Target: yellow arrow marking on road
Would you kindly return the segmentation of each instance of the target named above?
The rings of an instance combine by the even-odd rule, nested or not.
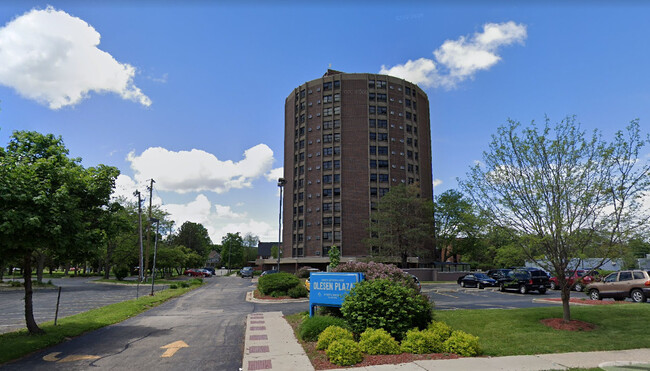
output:
[[[88,360],[101,358],[99,356],[87,355],[70,355],[60,359],[56,357],[62,352],[53,352],[43,357],[43,360],[50,362],[64,363],[68,362],[72,362],[82,360]]]
[[[159,347],[162,349],[166,349],[166,351],[160,356],[165,358],[169,357],[172,357],[178,350],[182,348],[189,347],[184,341],[177,341],[164,346]]]

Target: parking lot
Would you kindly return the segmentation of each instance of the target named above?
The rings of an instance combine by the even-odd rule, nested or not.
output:
[[[543,295],[533,292],[523,295],[513,291],[505,292],[499,292],[497,288],[475,289],[477,288],[462,288],[458,285],[454,283],[442,284],[425,284],[422,285],[422,291],[426,294],[434,301],[436,310],[473,309],[511,309],[550,306],[557,306],[557,304],[539,302],[533,299],[560,298],[560,291],[549,290]],[[586,298],[585,293],[573,292],[571,297]]]

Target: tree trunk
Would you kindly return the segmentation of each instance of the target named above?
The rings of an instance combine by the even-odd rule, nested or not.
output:
[[[25,253],[23,260],[23,273],[25,292],[25,315],[26,325],[28,330],[30,334],[42,334],[45,332],[41,329],[40,329],[35,321],[33,313],[33,301],[32,299],[33,293],[31,275],[32,271],[31,264],[31,253]]]
[[[37,252],[37,282],[40,284],[44,283],[43,282],[43,273],[45,262],[45,256],[43,253]]]
[[[107,251],[105,263],[105,270],[104,277],[105,279],[109,279],[111,265],[112,257],[113,252],[115,247],[115,243],[111,241],[107,242]]]
[[[570,310],[570,287],[565,280],[559,279],[559,282],[561,290],[561,295],[563,311],[563,322],[567,323],[571,321]]]

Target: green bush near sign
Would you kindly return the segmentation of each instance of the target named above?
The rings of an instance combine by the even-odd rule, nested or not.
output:
[[[302,285],[301,281],[293,274],[278,272],[280,273],[268,274],[260,277],[258,283],[258,290],[264,295],[270,295],[275,292],[277,296],[283,296],[287,294],[289,290],[297,286]]]
[[[336,326],[348,329],[350,328],[346,321],[342,318],[330,316],[317,316],[309,317],[307,316],[302,322],[299,328],[299,338],[304,341],[316,341],[321,333],[330,326]]]
[[[415,328],[422,329],[426,328],[432,319],[432,306],[427,297],[417,292],[410,287],[406,287],[396,282],[384,279],[380,279],[372,281],[363,281],[356,285],[345,298],[340,311],[355,333],[360,334],[368,328],[383,328],[395,338],[401,340],[408,330]]]

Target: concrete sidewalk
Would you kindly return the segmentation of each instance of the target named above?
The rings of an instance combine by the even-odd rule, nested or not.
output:
[[[572,368],[601,368],[608,371],[623,370],[650,370],[650,349],[635,349],[631,350],[563,353],[522,356],[465,358],[449,360],[424,360],[401,364],[393,364],[364,367],[349,367],[355,370],[382,371],[396,370],[405,371],[459,371],[463,370],[502,371],[564,370]],[[248,315],[246,323],[245,348],[242,365],[244,371],[265,370],[288,370],[301,371],[314,370],[308,357],[294,335],[293,330],[280,312],[263,312]],[[343,370],[348,368],[335,369]]]

